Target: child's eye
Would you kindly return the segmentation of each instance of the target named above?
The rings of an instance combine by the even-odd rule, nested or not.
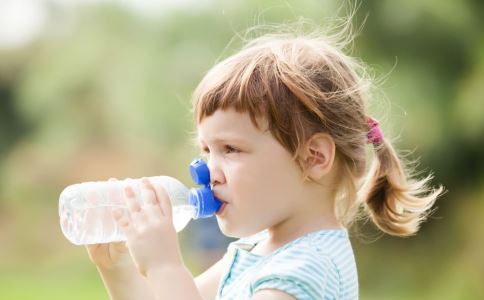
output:
[[[225,153],[229,154],[230,153],[237,153],[241,152],[237,149],[229,145],[225,145],[224,148]]]
[[[204,158],[205,158],[209,155],[210,151],[208,148],[209,147],[205,147],[201,149],[201,151],[200,155]]]

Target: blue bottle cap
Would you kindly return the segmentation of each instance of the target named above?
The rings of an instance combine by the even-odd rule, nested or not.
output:
[[[189,195],[189,200],[188,200],[190,204],[196,207],[196,212],[194,217],[195,219],[211,217],[219,210],[222,204],[220,201],[215,198],[211,190],[207,186],[202,188],[191,188]]]
[[[208,167],[206,163],[201,159],[196,159],[191,162],[190,167],[190,173],[193,180],[196,184],[201,185],[209,185],[210,183],[210,175]]]
[[[220,208],[222,206],[222,202],[214,197],[214,195],[210,187],[210,174],[209,169],[206,163],[201,159],[196,159],[191,162],[189,169],[191,176],[194,182],[199,185],[205,185],[201,188],[192,188],[190,191],[188,200],[191,205],[195,206],[196,210],[194,218],[196,219],[201,218],[205,218],[213,216]]]

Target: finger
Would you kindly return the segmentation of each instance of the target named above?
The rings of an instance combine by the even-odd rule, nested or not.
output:
[[[84,191],[83,191],[86,198],[86,201],[89,206],[90,207],[94,206],[98,204],[103,201],[102,197],[99,192],[99,183],[95,183],[95,185],[93,186],[82,186],[84,187]]]
[[[112,210],[112,215],[119,227],[125,235],[129,241],[130,240],[133,239],[136,235],[136,230],[132,222],[131,221],[129,213],[126,209],[116,208]]]
[[[125,190],[124,191],[125,201],[128,208],[131,219],[134,223],[137,228],[142,227],[145,222],[143,212],[141,207],[137,199],[133,189],[129,186],[128,186],[123,189]]]
[[[141,192],[143,201],[145,204],[145,212],[151,220],[160,220],[164,215],[161,209],[160,204],[157,197],[155,189],[151,183],[148,178],[141,178]]]
[[[172,218],[172,205],[168,194],[165,189],[161,186],[159,186],[155,191],[160,205],[163,213],[166,217]]]
[[[153,186],[149,180],[148,178],[144,177],[141,180],[141,192],[143,196],[144,203],[150,205],[159,205],[159,202],[157,198],[156,192]]]
[[[136,198],[136,194],[134,192],[133,188],[130,186],[126,186],[124,189],[125,201],[128,208],[132,213],[139,212],[137,213],[141,212],[141,207],[139,203]]]

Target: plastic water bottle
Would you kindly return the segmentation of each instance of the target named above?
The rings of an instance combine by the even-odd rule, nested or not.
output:
[[[112,216],[111,210],[116,207],[125,207],[124,192],[124,186],[132,186],[137,197],[140,202],[141,184],[141,179],[127,179],[120,181],[107,181],[87,182],[70,185],[63,190],[59,199],[59,212],[61,229],[66,238],[75,245],[106,243],[127,240]],[[205,187],[189,189],[177,179],[166,176],[159,176],[149,177],[150,182],[155,186],[162,186],[169,196],[172,206],[174,227],[177,232],[182,230],[191,219],[203,218],[213,216],[221,206],[221,202],[215,198],[210,187],[210,176],[208,168],[204,161],[197,159],[190,164],[190,172],[194,182]]]

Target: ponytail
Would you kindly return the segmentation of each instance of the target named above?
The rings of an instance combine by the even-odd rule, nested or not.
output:
[[[400,236],[409,236],[415,234],[418,230],[421,223],[430,215],[432,206],[437,198],[444,192],[444,188],[440,186],[436,189],[429,190],[428,184],[433,177],[432,173],[423,179],[414,179],[412,174],[405,170],[391,143],[383,138],[380,143],[375,146],[375,158],[374,158],[365,182],[361,190],[361,196],[370,217],[379,229],[391,235]]]

